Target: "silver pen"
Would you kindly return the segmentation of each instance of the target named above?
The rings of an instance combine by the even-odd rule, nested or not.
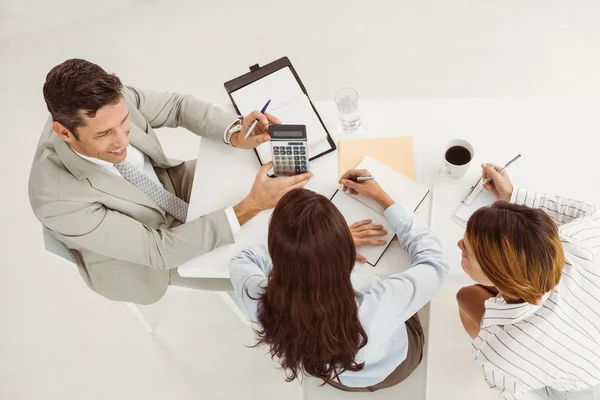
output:
[[[506,163],[504,167],[500,168],[497,172],[500,174],[510,165],[521,157],[521,154],[518,154],[517,156],[512,159],[507,163]],[[492,181],[492,179],[491,177],[487,177],[483,182],[484,185]]]
[[[348,179],[354,182],[360,182],[365,181],[372,180],[376,179],[372,176],[360,176],[351,178]]]
[[[247,139],[253,131],[258,123],[259,122],[258,119],[254,119],[256,120],[252,123],[247,132],[245,135],[244,139]],[[270,99],[269,99],[262,109],[260,114],[264,114],[266,111],[271,101]]]
[[[258,123],[258,120],[255,120],[251,125],[246,133],[244,137],[244,139],[247,139],[253,131]]]

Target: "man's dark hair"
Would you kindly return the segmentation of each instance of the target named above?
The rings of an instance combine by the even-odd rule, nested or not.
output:
[[[109,74],[98,65],[82,59],[69,59],[51,69],[47,75],[43,90],[44,98],[52,118],[63,125],[78,139],[77,128],[85,125],[83,115],[93,118],[98,110],[107,105],[118,103],[122,96],[122,84],[119,78],[113,74]]]

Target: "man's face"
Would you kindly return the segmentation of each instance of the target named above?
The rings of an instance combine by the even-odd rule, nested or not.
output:
[[[74,150],[83,155],[95,158],[112,163],[119,163],[125,160],[127,155],[127,148],[129,144],[128,137],[130,130],[130,123],[129,114],[125,102],[121,99],[118,103],[107,105],[99,109],[94,117],[90,118],[84,115],[85,124],[77,128],[77,139],[61,124],[55,121],[53,126],[56,133]]]

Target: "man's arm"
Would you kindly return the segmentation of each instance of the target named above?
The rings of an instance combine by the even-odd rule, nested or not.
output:
[[[199,255],[209,252],[222,245],[234,243],[232,231],[235,217],[242,226],[261,211],[274,207],[278,200],[290,190],[303,187],[312,175],[307,173],[290,177],[269,178],[267,172],[273,164],[269,163],[262,167],[248,196],[230,211],[220,210],[193,220],[174,228],[153,229],[120,212],[109,209],[100,203],[88,203],[65,200],[57,200],[46,203],[34,209],[36,215],[43,225],[65,239],[87,249],[113,258],[149,266],[158,269],[172,269]]]
[[[142,90],[127,86],[122,90],[127,102],[134,104],[152,128],[171,127],[183,127],[196,134],[212,140],[223,140],[224,131],[239,118],[236,114],[230,113],[192,96],[178,93]]]
[[[54,201],[35,209],[36,215],[43,225],[65,239],[91,251],[113,258],[159,269],[170,269],[175,268],[191,259],[222,245],[233,243],[233,237],[224,211],[220,210],[171,229],[164,228],[156,229],[147,226],[120,212],[108,209],[99,203],[83,203],[71,201]]]

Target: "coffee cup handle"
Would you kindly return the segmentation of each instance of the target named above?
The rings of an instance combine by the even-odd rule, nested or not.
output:
[[[450,167],[449,165],[445,165],[440,169],[439,174],[443,176],[447,176],[451,175]]]

